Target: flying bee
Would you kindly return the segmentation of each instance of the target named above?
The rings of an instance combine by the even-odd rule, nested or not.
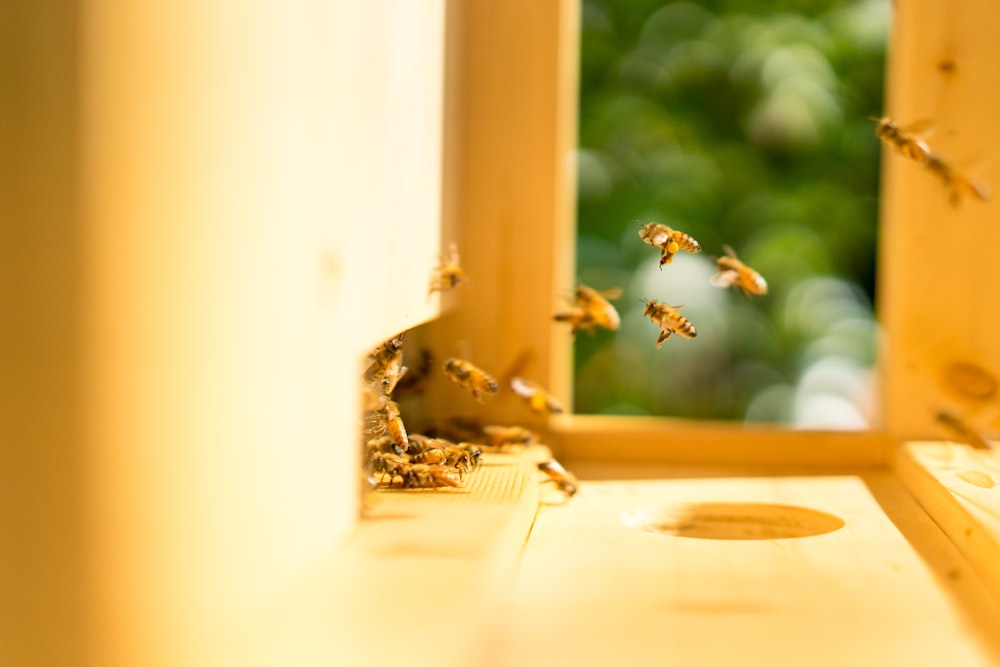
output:
[[[619,288],[615,288],[599,291],[582,284],[575,289],[575,302],[569,312],[556,314],[553,318],[557,321],[570,323],[574,334],[580,330],[584,329],[591,332],[598,326],[611,330],[617,330],[620,325],[620,318],[618,312],[609,301],[619,298],[623,291]]]
[[[949,436],[966,443],[975,449],[991,451],[993,447],[982,433],[959,416],[946,410],[940,410],[935,413],[935,422],[948,432]]]
[[[498,390],[498,385],[494,378],[484,371],[466,360],[455,358],[449,358],[443,365],[444,372],[450,379],[464,388],[480,403],[484,402],[487,395],[495,394]]]
[[[564,409],[557,399],[537,384],[515,375],[510,381],[510,386],[514,393],[524,399],[529,408],[537,414],[544,415],[563,413]]]
[[[709,283],[715,286],[724,288],[735,286],[745,295],[765,295],[768,290],[767,281],[757,272],[741,262],[731,247],[723,245],[726,256],[717,258],[716,263],[717,273],[712,276]]]
[[[671,306],[665,303],[661,303],[654,300],[646,302],[643,314],[659,327],[661,331],[656,341],[656,348],[660,348],[663,342],[675,334],[688,338],[696,337],[697,331],[690,321],[678,312],[679,306]]]
[[[406,371],[406,367],[402,366],[402,343],[405,331],[379,345],[369,355],[370,363],[364,374],[364,380],[370,389],[386,395],[391,394],[396,385]]]
[[[922,132],[929,130],[934,123],[934,120],[925,120],[903,127],[899,126],[887,117],[878,118],[870,117],[870,119],[877,123],[875,134],[886,146],[895,150],[902,155],[919,163],[925,163],[931,155],[928,145],[923,141],[914,137]]]
[[[550,460],[538,463],[538,469],[547,475],[548,479],[545,481],[550,481],[554,483],[558,489],[564,492],[568,498],[576,494],[579,489],[579,483],[575,476],[564,468],[555,458]]]
[[[440,265],[433,271],[428,296],[435,291],[446,291],[471,282],[461,267],[459,254],[455,243],[450,243],[448,255],[439,255]]]
[[[664,264],[672,262],[673,255],[682,250],[691,253],[698,253],[702,251],[698,242],[688,234],[673,229],[666,225],[654,222],[649,222],[639,231],[639,235],[645,243],[660,249],[661,253],[659,264],[661,271]]]
[[[487,425],[482,428],[483,433],[487,439],[485,444],[490,447],[500,449],[513,445],[529,445],[539,443],[538,435],[528,429],[518,426]]]
[[[987,201],[990,195],[989,190],[984,184],[974,182],[964,175],[956,170],[949,164],[936,155],[930,155],[925,162],[927,169],[940,178],[945,187],[949,192],[949,200],[952,206],[957,206],[964,195],[982,201]]]

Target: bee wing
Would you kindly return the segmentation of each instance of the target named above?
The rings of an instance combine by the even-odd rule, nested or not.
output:
[[[723,249],[726,255],[736,260],[737,256],[734,250],[727,244],[723,244]]]
[[[903,126],[899,126],[899,131],[906,134],[924,135],[925,136],[931,134],[937,126],[937,120],[932,118],[925,118]]]
[[[613,300],[617,299],[621,297],[623,293],[623,288],[611,288],[597,292],[597,293],[606,299]]]
[[[727,288],[733,285],[737,280],[739,275],[737,271],[733,270],[728,270],[715,273],[710,280],[710,284],[717,287]]]
[[[531,396],[533,393],[532,389],[525,380],[520,377],[516,376],[510,379],[510,386],[512,390],[515,393],[521,396]]]
[[[667,243],[671,237],[671,235],[663,232],[657,234],[652,237],[652,245],[661,245]]]

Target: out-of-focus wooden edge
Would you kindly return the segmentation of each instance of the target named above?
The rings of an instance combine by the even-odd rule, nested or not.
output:
[[[547,436],[556,455],[567,460],[601,461],[611,463],[665,463],[786,466],[817,466],[876,467],[889,464],[890,441],[884,433],[869,431],[819,431],[790,429],[772,425],[750,425],[720,422],[701,422],[654,417],[600,416],[593,415],[559,415],[551,419]]]

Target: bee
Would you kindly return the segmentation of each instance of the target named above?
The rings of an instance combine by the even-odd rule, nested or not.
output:
[[[952,206],[957,206],[964,195],[982,201],[987,201],[990,195],[989,190],[985,185],[974,182],[964,175],[956,170],[952,166],[936,155],[930,155],[925,162],[927,169],[940,178],[945,187],[949,192],[949,200]]]
[[[980,431],[955,414],[945,410],[938,410],[935,415],[935,420],[950,436],[968,444],[975,449],[985,450],[989,451],[993,449],[991,445]]]
[[[494,378],[484,371],[467,361],[456,358],[449,358],[443,365],[444,373],[452,380],[471,393],[477,402],[484,403],[487,395],[495,394],[498,390],[498,385]]]
[[[446,466],[439,466],[413,463],[402,475],[404,488],[416,488],[461,487],[463,483],[461,472],[454,468]]]
[[[741,262],[731,247],[723,245],[726,256],[717,258],[716,263],[717,273],[710,279],[710,283],[715,286],[725,288],[735,285],[745,296],[767,294],[768,288],[766,280],[757,272]]]
[[[547,475],[548,479],[545,481],[550,481],[554,483],[558,489],[564,492],[568,498],[576,494],[579,489],[579,483],[575,476],[564,468],[555,458],[550,460],[538,463],[538,469]]]
[[[406,373],[406,368],[402,364],[402,343],[405,331],[379,345],[369,355],[370,363],[364,374],[364,380],[370,389],[387,395],[391,393],[400,379]]]
[[[927,144],[913,136],[929,129],[935,122],[931,120],[923,120],[905,127],[900,127],[887,117],[878,118],[870,117],[870,119],[877,123],[875,134],[886,146],[895,150],[905,157],[912,159],[920,163],[926,162],[931,155],[930,150]]]
[[[643,314],[660,327],[661,331],[656,341],[656,347],[659,349],[664,341],[675,334],[688,338],[696,337],[697,331],[690,321],[677,311],[681,306],[674,307],[654,300],[646,302]]]
[[[654,222],[649,222],[639,231],[639,235],[645,243],[660,249],[661,253],[659,264],[661,271],[664,264],[672,262],[673,255],[681,250],[691,253],[698,253],[702,251],[698,242],[688,234],[673,229],[669,226]]]
[[[446,291],[471,282],[461,267],[459,254],[455,243],[450,243],[448,255],[439,255],[440,265],[433,271],[428,296],[435,291]]]
[[[558,400],[538,385],[519,376],[515,376],[510,379],[510,386],[514,393],[524,399],[530,409],[537,414],[546,415],[563,413],[564,409]]]
[[[538,435],[527,429],[520,426],[512,426],[486,425],[482,430],[487,439],[485,444],[490,447],[498,449],[502,449],[511,445],[529,445],[539,443]]]
[[[553,318],[557,321],[571,323],[573,334],[582,329],[592,332],[598,326],[611,330],[617,330],[620,325],[620,317],[617,311],[609,301],[619,298],[623,291],[619,288],[615,288],[599,291],[582,284],[575,289],[575,302],[569,312],[556,314]]]

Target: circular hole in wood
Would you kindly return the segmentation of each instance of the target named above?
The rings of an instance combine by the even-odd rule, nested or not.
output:
[[[945,370],[944,377],[946,386],[954,392],[964,397],[982,400],[990,399],[997,391],[998,383],[995,377],[988,371],[977,365],[965,362],[957,362],[952,364]]]
[[[660,506],[638,507],[623,513],[621,520],[626,525],[648,531],[683,537],[726,540],[764,540],[806,537],[830,533],[843,527],[845,523],[841,518],[825,512],[797,506],[762,503],[728,502],[707,502]]]

